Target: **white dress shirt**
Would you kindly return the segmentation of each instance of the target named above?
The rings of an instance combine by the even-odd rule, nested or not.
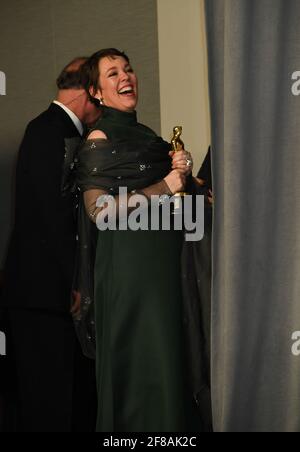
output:
[[[74,112],[73,112],[67,107],[65,105],[58,101],[54,100],[53,103],[54,103],[62,108],[68,115],[74,124],[81,136],[83,135],[83,133],[84,129],[82,124],[78,117],[76,116]]]

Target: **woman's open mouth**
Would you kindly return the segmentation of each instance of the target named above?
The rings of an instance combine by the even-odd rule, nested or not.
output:
[[[132,85],[127,85],[118,91],[118,94],[121,95],[125,97],[133,97],[135,96],[135,92]]]

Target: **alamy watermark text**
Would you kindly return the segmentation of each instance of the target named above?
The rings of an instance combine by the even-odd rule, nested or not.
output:
[[[0,356],[5,356],[6,354],[6,338],[5,334],[1,331],[0,332]]]
[[[96,205],[100,210],[96,218],[96,225],[100,231],[111,230],[128,230],[135,231],[140,230],[144,231],[148,230],[155,231],[161,230],[166,231],[174,230],[181,231],[185,231],[185,241],[201,241],[204,235],[204,195],[199,195],[195,196],[187,195],[182,198],[174,196],[171,197],[167,196],[152,195],[150,199],[142,194],[137,193],[128,196],[127,187],[119,187],[118,202],[113,195],[103,195],[98,198]]]
[[[6,76],[4,72],[2,71],[0,71],[0,94],[1,96],[5,96],[6,94]]]

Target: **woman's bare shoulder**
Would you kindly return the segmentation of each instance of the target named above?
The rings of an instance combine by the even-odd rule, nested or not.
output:
[[[87,139],[89,140],[98,139],[107,139],[107,137],[106,135],[103,131],[99,130],[94,130],[88,135]]]

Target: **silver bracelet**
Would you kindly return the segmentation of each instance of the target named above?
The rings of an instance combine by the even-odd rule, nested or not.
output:
[[[91,212],[89,212],[89,216],[93,219],[95,219],[96,215],[97,208],[95,208],[95,210]]]

